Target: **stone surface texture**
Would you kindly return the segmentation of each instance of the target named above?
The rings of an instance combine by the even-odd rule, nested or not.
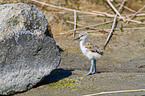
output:
[[[18,4],[10,4],[0,5],[0,17],[1,15],[0,22],[0,95],[8,95],[13,94],[17,92],[20,92],[25,91],[31,88],[39,82],[46,76],[50,74],[50,72],[54,69],[56,69],[60,62],[60,58],[61,58],[59,50],[56,45],[56,43],[52,37],[46,36],[46,32],[50,32],[47,29],[48,23],[45,17],[39,9],[34,5],[29,5],[21,3],[16,3]]]

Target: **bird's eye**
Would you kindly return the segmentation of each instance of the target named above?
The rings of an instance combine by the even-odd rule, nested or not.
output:
[[[79,36],[81,37],[85,36],[83,35]]]

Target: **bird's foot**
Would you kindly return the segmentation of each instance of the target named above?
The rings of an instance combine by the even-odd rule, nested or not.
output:
[[[96,70],[95,70],[91,73],[94,74],[96,73]]]
[[[89,72],[86,74],[85,75],[85,76],[95,74],[97,72],[95,71],[91,72]]]
[[[88,72],[90,73],[85,74],[85,76],[90,75],[92,75],[92,72]]]

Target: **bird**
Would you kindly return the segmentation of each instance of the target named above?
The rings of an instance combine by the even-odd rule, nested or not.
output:
[[[80,48],[80,49],[85,56],[90,60],[91,60],[91,64],[90,71],[86,74],[84,75],[91,75],[96,73],[96,60],[98,60],[103,54],[103,52],[99,49],[100,48],[95,45],[88,42],[89,35],[88,34],[86,31],[82,31],[79,33],[79,37],[73,40],[80,40],[79,44]]]

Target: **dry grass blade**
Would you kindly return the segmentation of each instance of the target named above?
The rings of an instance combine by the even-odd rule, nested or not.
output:
[[[98,14],[91,12],[86,12],[72,9],[59,6],[57,6],[50,4],[42,2],[35,0],[31,0],[31,1],[44,5],[51,7],[52,7],[65,10],[74,12],[75,11],[79,13],[81,13],[93,15],[100,16],[105,16],[102,14]]]
[[[131,9],[126,6],[124,6],[124,8],[132,12],[137,12],[135,10]]]
[[[102,25],[114,22],[112,21],[109,21],[105,22],[93,25],[87,26],[85,26],[81,28],[77,28],[76,30],[80,30],[83,29],[88,28],[96,30],[98,30],[98,29],[93,27],[97,26]],[[75,24],[73,23],[71,22],[71,24]],[[73,31],[75,30],[71,30],[69,31]],[[67,22],[70,23],[70,22],[71,21]],[[83,26],[82,24],[81,26]],[[79,23],[79,25],[80,25],[80,24]],[[107,31],[107,33],[108,33],[108,32]]]
[[[111,11],[112,11],[112,9],[108,9],[110,10],[106,11],[107,13]],[[117,4],[117,5],[114,6],[116,7],[121,6],[119,5],[121,4]]]
[[[109,41],[111,38],[114,31],[114,29],[116,25],[117,15],[116,16],[114,19],[114,20],[111,31],[108,36],[106,41],[104,45],[104,49],[105,49],[107,45],[109,42]]]
[[[145,16],[145,14],[138,14],[135,16]],[[133,16],[135,14],[129,14],[131,15],[127,15],[127,17]]]
[[[143,6],[140,10],[135,13],[130,19],[132,19],[140,12],[145,8],[145,6]],[[126,26],[129,22],[128,20],[126,23]]]
[[[104,94],[109,94],[118,93],[131,92],[136,92],[145,91],[145,89],[139,89],[135,90],[126,90],[116,91],[104,92],[97,93],[93,94],[83,95],[84,96],[92,96]]]
[[[75,23],[67,20],[66,22],[72,24],[73,24]],[[85,26],[77,23],[76,25],[79,26],[83,27]],[[75,30],[70,30],[73,31]]]
[[[74,11],[75,10],[63,7],[53,5],[42,2],[35,0],[31,0],[31,1],[41,4],[52,7],[60,9],[62,9],[70,11]]]
[[[130,29],[134,30],[145,29],[145,27],[134,27],[130,28],[121,28],[124,30],[132,30]],[[120,27],[116,28],[113,30],[120,30]],[[112,30],[110,29],[104,29],[107,31]],[[113,36],[115,34],[114,32]]]
[[[114,17],[116,16],[105,12],[93,11],[93,12],[104,15],[105,16],[110,17]]]
[[[78,13],[87,14],[97,16],[102,16],[113,17],[114,19],[115,15],[113,15],[103,12],[99,12],[99,14],[92,12],[87,12],[76,10],[63,7],[53,5],[42,2],[35,0],[31,0],[31,1],[41,4],[51,7],[52,7],[65,10],[74,12],[75,11]],[[121,16],[116,18],[123,19],[125,21],[135,22],[136,23],[141,24],[141,22],[133,20],[127,19],[126,19],[120,15]],[[118,14],[121,14],[118,12],[117,10]],[[111,2],[111,4],[112,4],[112,3]],[[115,8],[115,7],[114,6],[114,8]]]
[[[92,33],[101,32],[102,34],[94,34],[97,35],[103,35],[105,34],[104,33],[109,33],[109,32],[105,30],[101,30],[97,29],[99,30],[90,30],[85,32]],[[55,36],[64,35],[72,35],[74,33],[70,32],[72,33],[64,32],[66,33],[61,33],[55,34]],[[116,35],[115,33],[114,35]],[[77,35],[77,32],[76,33]]]
[[[127,30],[134,29],[134,30],[141,29],[145,29],[145,27],[136,27],[138,28],[132,27],[134,28],[123,28],[123,30]],[[115,28],[115,30],[120,30],[120,28]],[[106,28],[106,30],[107,30],[107,29]]]
[[[114,20],[111,31],[108,36],[106,41],[104,45],[104,49],[105,49],[111,38],[113,33],[116,26],[117,16],[118,15],[117,13],[114,19]],[[126,0],[124,0],[118,10],[120,11],[124,4],[125,4]]]
[[[131,9],[126,6],[123,6],[124,8],[132,12],[137,12],[135,10]],[[115,7],[117,7],[121,5],[122,4],[119,4],[115,5]],[[107,11],[105,12],[110,12],[112,10],[110,9]]]
[[[108,3],[116,13],[118,16],[119,14],[119,17],[123,19],[124,22],[125,20],[125,18],[121,16],[121,15],[113,5],[110,1],[111,0],[107,0]],[[127,0],[125,0],[125,1],[126,1]]]

